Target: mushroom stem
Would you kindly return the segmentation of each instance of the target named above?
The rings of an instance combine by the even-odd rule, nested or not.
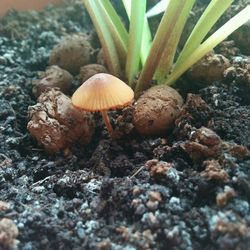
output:
[[[107,113],[107,112],[108,111],[105,110],[101,111],[102,116],[105,124],[110,135],[111,137],[113,134],[113,129],[108,116]]]

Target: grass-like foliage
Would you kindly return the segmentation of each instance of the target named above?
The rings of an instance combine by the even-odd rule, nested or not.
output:
[[[157,84],[172,84],[189,68],[226,38],[233,32],[250,19],[250,5],[247,6],[227,22],[211,35],[207,37],[208,33],[214,25],[234,0],[211,0],[204,12],[201,16],[187,40],[181,52],[176,56],[178,44],[185,24],[192,8],[196,0],[165,0],[165,8],[163,15],[152,42],[151,34],[146,15],[146,0],[121,0],[124,6],[129,20],[129,28],[127,31],[119,16],[109,0],[82,0],[89,13],[95,27],[103,49],[104,59],[111,74],[126,78],[137,94],[149,87],[152,80],[157,80]],[[139,73],[139,78],[134,86],[134,79]]]

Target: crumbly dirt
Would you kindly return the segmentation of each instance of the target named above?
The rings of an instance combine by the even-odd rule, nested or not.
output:
[[[131,123],[131,109],[109,112],[110,118],[115,130],[122,130],[120,139],[111,139],[104,127],[101,117],[98,113],[94,114],[96,125],[96,131],[90,144],[86,146],[76,144],[68,151],[50,155],[33,139],[27,130],[28,117],[27,113],[28,107],[37,103],[32,93],[32,81],[38,78],[38,73],[48,66],[49,55],[53,47],[67,35],[78,33],[87,33],[96,52],[91,59],[95,64],[99,46],[81,1],[75,3],[68,1],[61,7],[47,7],[45,11],[24,13],[12,11],[0,20],[0,180],[0,220],[12,224],[13,231],[7,245],[0,242],[0,249],[9,248],[26,250],[47,249],[103,249],[125,250],[144,249],[250,249],[250,243],[250,203],[250,129],[250,87],[248,82],[249,70],[245,65],[248,57],[242,54],[241,46],[231,54],[220,48],[220,53],[226,52],[231,64],[234,69],[232,74],[227,73],[220,82],[211,82],[209,86],[190,80],[184,76],[178,85],[183,96],[186,100],[173,129],[161,137],[144,137],[137,134]],[[76,76],[73,82],[71,93],[81,84]],[[183,83],[192,88],[185,88]]]

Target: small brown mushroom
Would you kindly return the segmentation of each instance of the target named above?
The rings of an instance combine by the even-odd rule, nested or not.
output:
[[[93,112],[101,111],[102,116],[105,124],[107,128],[110,135],[113,136],[113,129],[111,125],[107,114],[107,110],[123,108],[131,103],[134,97],[134,93],[132,89],[125,83],[116,77],[109,74],[104,73],[96,74],[83,83],[75,92],[72,97],[72,102],[74,106],[82,110]]]

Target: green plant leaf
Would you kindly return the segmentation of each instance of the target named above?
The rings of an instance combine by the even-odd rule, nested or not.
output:
[[[156,82],[159,84],[163,83],[166,79],[166,77],[169,73],[172,68],[174,58],[180,38],[181,35],[185,24],[191,10],[195,2],[195,0],[190,0],[185,2],[179,18],[175,25],[173,34],[172,34],[170,38],[165,45],[165,47],[162,53],[160,61],[158,66],[154,75],[154,79],[158,81]]]
[[[139,71],[140,57],[140,52],[142,39],[143,31],[143,25],[145,16],[146,4],[146,0],[142,0],[138,1],[132,1],[131,10],[131,14],[129,32],[128,52],[126,64],[126,73],[130,86],[135,76],[138,72]]]
[[[141,54],[141,59],[142,67],[145,63],[150,50],[152,41],[152,37],[149,26],[148,21],[146,17],[147,16],[145,16],[143,24],[143,32],[141,46],[141,51],[140,56]],[[131,0],[123,0],[123,4],[125,8],[127,15],[130,21],[131,11]]]
[[[91,0],[83,0],[83,2],[90,16],[95,27],[102,46],[103,50],[104,59],[106,63],[111,74],[115,75],[119,77],[121,76],[121,68],[119,58],[114,41],[113,40],[112,35],[110,31],[109,26],[105,20],[105,18],[103,14],[103,9],[99,1]]]
[[[221,42],[225,39],[233,32],[250,19],[250,5],[249,5],[228,21],[220,28],[202,43],[179,67],[172,72],[165,83],[166,84],[172,84],[189,68],[198,61]]]
[[[205,10],[192,31],[190,35],[175,64],[175,68],[178,68],[192,53],[200,44],[212,27],[222,15],[228,7],[232,4],[233,0],[212,0]]]
[[[109,27],[111,34],[116,46],[120,59],[121,64],[123,63],[125,67],[126,58],[128,50],[127,51],[128,41],[128,33],[126,29],[116,11],[112,5],[109,0],[102,0],[101,3],[102,4],[104,9],[105,9],[104,16],[107,23]]]
[[[184,3],[188,0],[183,0],[175,1],[175,0],[169,2],[168,6],[163,16],[158,28],[145,64],[142,70],[135,89],[136,95],[143,90],[149,87],[153,76],[158,65],[163,51],[166,45],[171,37],[175,32],[174,28],[181,14],[184,7]]]

